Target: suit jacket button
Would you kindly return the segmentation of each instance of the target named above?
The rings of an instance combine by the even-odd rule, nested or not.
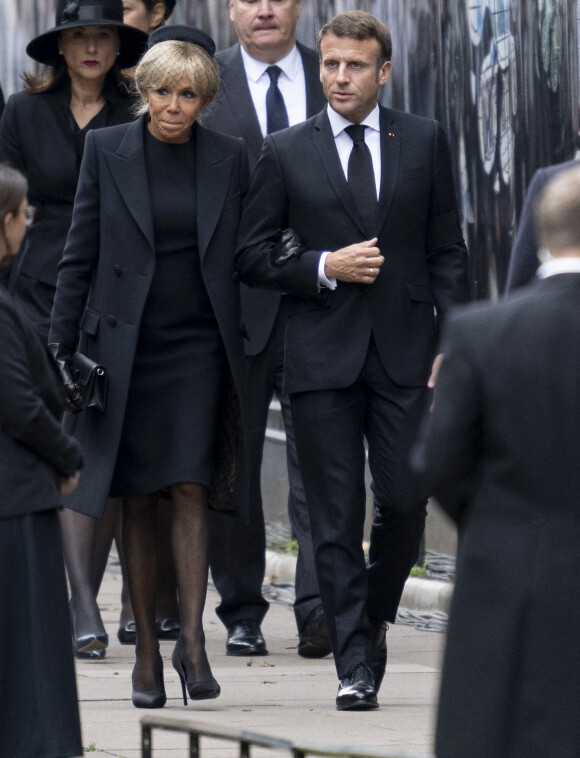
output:
[[[117,325],[117,320],[113,315],[109,315],[107,318],[107,322],[109,326],[114,327]]]
[[[545,517],[541,515],[535,515],[532,519],[532,521],[533,525],[538,526],[542,526],[545,522]]]
[[[122,270],[120,266],[119,265],[115,265],[114,267],[114,271],[116,276],[119,277],[122,275]]]

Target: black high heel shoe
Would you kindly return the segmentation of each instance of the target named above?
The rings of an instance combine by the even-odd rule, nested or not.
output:
[[[221,689],[217,681],[211,675],[208,679],[188,681],[184,662],[180,657],[176,647],[173,652],[172,657],[172,663],[180,679],[184,704],[187,705],[186,687],[191,700],[215,699],[220,695]],[[195,666],[189,661],[189,666],[195,670]]]
[[[161,662],[160,669],[161,687],[158,689],[147,691],[139,691],[135,689],[134,680],[134,670],[132,674],[132,702],[135,707],[140,708],[162,708],[166,703],[166,695],[163,678],[163,666]]]
[[[100,634],[93,633],[77,636],[75,630],[75,615],[69,602],[69,610],[70,614],[72,635],[73,653],[77,658],[83,658],[104,659],[109,641],[108,634],[104,632]]]

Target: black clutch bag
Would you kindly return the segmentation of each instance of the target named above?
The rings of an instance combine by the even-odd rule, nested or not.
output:
[[[107,375],[103,366],[98,364],[81,352],[77,352],[72,356],[71,367],[71,373],[81,395],[83,402],[82,411],[91,408],[104,412],[106,407],[107,393]]]

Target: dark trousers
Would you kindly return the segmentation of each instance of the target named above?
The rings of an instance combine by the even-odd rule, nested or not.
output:
[[[384,370],[372,339],[365,364],[356,382],[347,388],[299,393],[291,396],[296,443],[309,508],[317,574],[339,678],[347,674],[356,663],[369,660],[369,622],[394,621],[406,579],[417,558],[426,515],[426,503],[419,497],[417,484],[408,467],[408,457],[426,405],[427,391],[422,388],[399,387],[392,382]],[[373,481],[374,509],[368,569],[362,546],[365,514],[365,437],[368,444],[370,469]]]
[[[282,299],[277,319],[266,347],[260,354],[246,358],[248,396],[247,401],[247,433],[249,456],[250,508],[248,525],[218,513],[210,513],[210,562],[212,577],[222,600],[216,612],[226,626],[239,619],[251,618],[261,622],[268,608],[262,594],[265,566],[265,531],[261,489],[261,472],[264,442],[269,406],[275,393],[280,402],[286,434],[286,448],[289,486],[288,511],[293,535],[299,546],[295,585],[296,598],[294,607],[297,626],[300,632],[308,615],[320,602],[310,530],[309,516],[295,446],[289,398],[282,394],[284,335],[286,315],[286,302]]]

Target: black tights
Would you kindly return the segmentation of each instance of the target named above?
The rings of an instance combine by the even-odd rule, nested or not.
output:
[[[205,652],[205,642],[202,619],[207,589],[208,571],[208,552],[206,491],[202,485],[193,483],[179,483],[171,486],[172,508],[171,535],[178,590],[181,630],[177,645],[182,659],[191,662],[198,679],[210,678],[211,672]],[[135,689],[143,691],[152,690],[159,686],[159,647],[155,630],[155,594],[151,588],[155,586],[158,565],[157,520],[157,494],[123,498],[123,545],[128,582],[137,630],[136,661],[133,681]]]
[[[97,519],[65,509],[60,512],[60,522],[63,541],[63,548],[69,584],[75,636],[79,637],[89,634],[103,635],[105,631],[97,603],[97,599],[113,539],[115,536],[123,576],[121,625],[134,618],[129,595],[120,536],[121,518],[121,503],[120,499],[108,498],[102,519]],[[168,617],[178,617],[175,574],[170,539],[171,504],[161,499],[158,505],[159,530],[158,535],[160,560],[158,567],[156,609],[158,622]]]

